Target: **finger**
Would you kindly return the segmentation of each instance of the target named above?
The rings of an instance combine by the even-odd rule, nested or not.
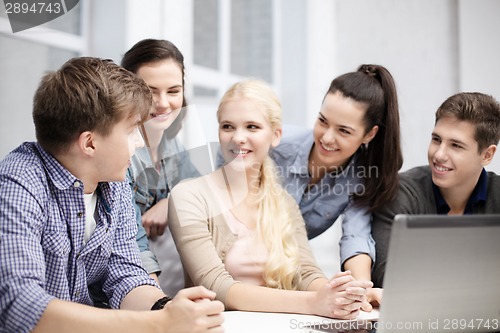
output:
[[[355,319],[359,314],[359,310],[355,311],[351,311],[343,309],[336,309],[333,314],[334,316],[334,318],[343,319]]]
[[[343,309],[350,312],[359,310],[361,307],[363,303],[358,301],[355,301],[349,304],[345,304],[347,305],[342,306],[342,310]]]
[[[360,287],[356,287],[348,286],[345,291],[348,296],[346,297],[353,296],[363,296],[366,298],[367,293],[367,289],[365,288]]]
[[[338,277],[349,275],[351,275],[351,271],[349,270],[345,270],[347,271],[343,271],[336,273],[332,279],[332,280]]]
[[[150,229],[149,239],[150,238],[152,240],[156,239],[156,238],[158,234],[157,229],[158,231],[158,226],[154,224],[153,224]]]
[[[345,275],[343,276],[337,277],[330,281],[329,280],[329,284],[333,287],[337,288],[338,287],[346,284],[355,280],[354,279],[351,275]]]
[[[224,319],[223,315],[219,313],[220,314],[213,315],[209,315],[207,318],[207,325],[209,329],[212,328],[219,327],[223,324],[224,320]]]
[[[366,289],[370,288],[374,285],[373,284],[371,281],[363,280],[355,280],[350,282],[348,287],[358,287]]]
[[[157,236],[160,236],[164,234],[166,228],[166,224],[160,224],[158,225]]]
[[[177,295],[181,297],[187,298],[193,301],[197,299],[206,298],[211,300],[215,299],[215,292],[209,290],[202,286],[198,286],[194,287],[188,288],[180,290]]]
[[[200,302],[196,303],[200,306],[200,310],[204,313],[208,315],[215,315],[219,314],[224,311],[224,306],[222,302],[218,301],[212,301],[208,300],[207,302]]]
[[[367,301],[363,301],[362,304],[361,309],[366,312],[371,312],[373,310],[373,306]]]

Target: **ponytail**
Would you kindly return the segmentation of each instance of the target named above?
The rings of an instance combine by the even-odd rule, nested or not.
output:
[[[357,165],[366,177],[364,181],[364,190],[362,194],[355,194],[354,199],[357,204],[370,207],[370,211],[376,210],[395,197],[399,183],[398,172],[404,162],[401,149],[399,111],[396,88],[392,75],[387,69],[379,65],[361,65],[356,72],[347,73],[333,80],[328,93],[334,93],[338,91],[344,96],[367,105],[367,109],[364,117],[365,125],[365,134],[375,126],[379,127],[377,134],[367,146],[360,148],[361,154]],[[376,172],[372,173],[373,168]]]

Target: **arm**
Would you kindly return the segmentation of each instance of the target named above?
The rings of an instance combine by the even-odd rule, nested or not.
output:
[[[68,332],[80,333],[88,332],[105,333],[166,332],[178,333],[183,332],[223,332],[222,324],[223,319],[220,313],[223,309],[221,302],[199,302],[198,299],[213,299],[213,293],[201,287],[181,290],[176,297],[161,310],[151,311],[105,310],[55,299],[49,303],[40,319],[32,332],[37,333],[59,333]]]
[[[372,265],[375,260],[375,242],[371,235],[371,215],[368,211],[368,207],[360,207],[356,205],[350,200],[343,216],[342,223],[343,232],[340,242],[340,251],[341,263],[344,270],[350,270],[355,278],[361,280],[371,280],[371,273]]]

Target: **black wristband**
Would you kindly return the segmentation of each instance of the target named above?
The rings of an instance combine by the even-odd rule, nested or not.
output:
[[[161,298],[155,302],[153,306],[152,305],[151,310],[158,310],[163,309],[166,304],[170,301],[172,300],[172,298],[168,296],[164,296],[166,297]]]

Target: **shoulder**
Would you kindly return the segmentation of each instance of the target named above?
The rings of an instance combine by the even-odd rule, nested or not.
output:
[[[400,173],[400,189],[404,191],[416,194],[423,194],[429,191],[432,191],[432,177],[429,166],[418,166],[420,167],[415,167],[404,172]]]
[[[15,181],[27,188],[37,188],[42,189],[46,187],[47,179],[47,175],[44,168],[44,164],[36,150],[34,143],[24,143],[6,156],[0,163],[0,181]]]
[[[283,158],[281,159],[287,160],[299,154],[301,147],[306,141],[311,140],[312,136],[312,131],[309,129],[304,129],[287,132],[285,127],[284,129],[284,133],[280,143],[277,147],[272,150],[273,157]]]

